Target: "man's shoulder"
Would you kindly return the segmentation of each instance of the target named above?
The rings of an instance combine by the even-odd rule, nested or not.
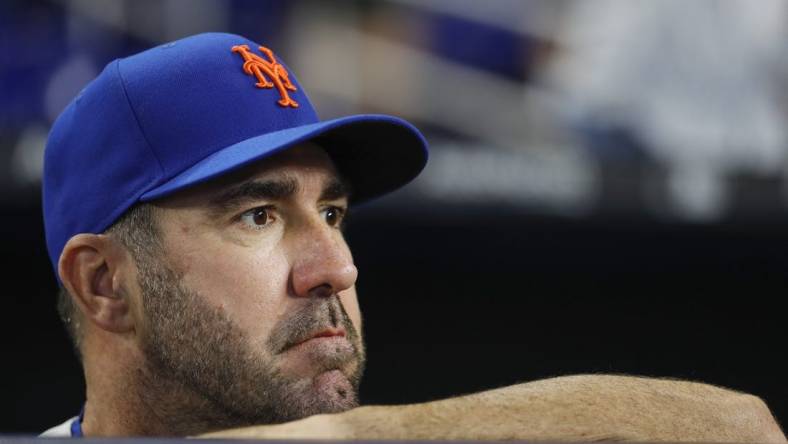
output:
[[[42,437],[71,437],[71,425],[77,417],[72,417],[66,421],[61,424],[51,428],[45,431],[38,436]]]

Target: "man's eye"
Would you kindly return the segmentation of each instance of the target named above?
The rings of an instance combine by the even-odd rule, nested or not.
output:
[[[323,211],[325,219],[329,226],[336,227],[341,226],[345,212],[344,208],[336,207],[328,207]]]
[[[240,220],[248,226],[252,228],[259,229],[267,225],[271,221],[271,217],[269,213],[271,209],[264,207],[259,207],[253,209],[246,212],[241,215]]]

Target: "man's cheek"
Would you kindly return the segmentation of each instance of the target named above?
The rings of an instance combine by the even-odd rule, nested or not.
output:
[[[276,318],[281,310],[287,308],[280,302],[286,298],[287,284],[287,271],[273,264],[236,256],[232,258],[214,256],[214,261],[205,261],[191,268],[190,282],[208,299],[211,305],[223,307],[232,318],[252,334],[258,334],[261,328],[270,324],[272,318]]]

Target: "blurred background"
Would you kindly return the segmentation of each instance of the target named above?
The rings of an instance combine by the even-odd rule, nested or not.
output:
[[[62,109],[108,62],[169,40],[209,30],[239,33],[273,48],[297,76],[324,119],[364,111],[406,117],[423,130],[431,144],[431,161],[422,176],[403,190],[355,211],[346,232],[361,273],[359,285],[369,352],[368,372],[362,387],[363,403],[388,404],[423,401],[551,376],[573,373],[624,373],[693,379],[751,392],[765,399],[782,422],[788,421],[786,318],[781,299],[787,283],[788,145],[788,3],[783,1],[500,0],[276,1],[230,0],[1,0],[0,5],[0,214],[2,277],[6,293],[0,329],[3,346],[0,433],[37,433],[79,412],[84,393],[81,371],[55,312],[56,283],[47,260],[40,210],[40,181],[42,154],[49,127]]]

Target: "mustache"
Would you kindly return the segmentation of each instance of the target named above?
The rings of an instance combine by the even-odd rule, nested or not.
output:
[[[359,335],[337,295],[335,295],[327,298],[311,299],[303,306],[286,317],[277,322],[268,341],[269,349],[278,354],[283,352],[292,346],[306,339],[311,335],[317,332],[328,329],[344,329],[347,339],[358,352]]]

